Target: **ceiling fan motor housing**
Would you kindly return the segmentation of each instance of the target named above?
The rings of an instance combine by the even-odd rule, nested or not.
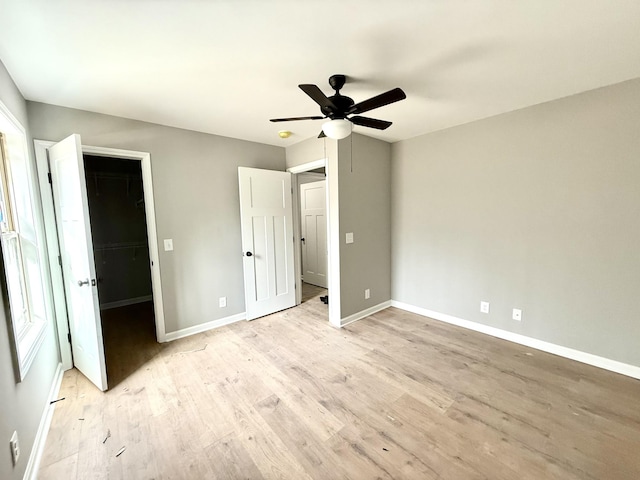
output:
[[[334,74],[336,75],[332,75],[329,79],[329,83],[332,89],[339,91],[344,85],[346,81],[346,76],[341,74]]]
[[[338,93],[328,98],[338,110],[334,110],[329,107],[321,107],[322,113],[333,119],[334,118],[346,118],[347,112],[354,104],[354,100],[349,97],[341,95]]]

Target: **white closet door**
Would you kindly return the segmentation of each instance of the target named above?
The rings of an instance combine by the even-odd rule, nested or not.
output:
[[[49,160],[51,170],[55,212],[60,246],[70,328],[74,365],[93,383],[103,391],[107,389],[106,367],[93,250],[93,244],[90,226],[81,140],[79,135],[74,134],[49,148]]]

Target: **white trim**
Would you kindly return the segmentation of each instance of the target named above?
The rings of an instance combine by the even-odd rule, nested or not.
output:
[[[67,339],[69,332],[62,274],[61,268],[57,261],[59,250],[51,189],[48,182],[48,165],[45,151],[56,142],[35,139],[34,142],[44,217],[49,261],[49,269],[51,273],[58,331],[58,337],[64,370],[72,368],[71,346]],[[82,145],[82,153],[119,158],[138,160],[141,164],[149,251],[157,342],[165,342],[165,326],[157,236],[150,153],[137,151]]]
[[[246,312],[242,312],[242,313],[226,317],[190,327],[173,332],[170,332],[165,335],[165,341],[167,342],[183,338],[217,328],[241,321],[246,319]]]
[[[340,322],[340,328],[345,326],[374,314],[387,308],[391,306],[391,301],[386,301],[374,306],[373,306],[344,318]]]
[[[292,174],[292,203],[293,221],[294,243],[294,259],[295,281],[295,302],[296,306],[302,304],[302,284],[303,280],[302,271],[301,248],[301,230],[299,186],[299,179],[297,174]]]
[[[56,404],[51,404],[52,401],[58,398],[64,372],[62,363],[59,363],[57,367],[43,413],[38,428],[24,475],[22,480],[36,480],[41,460]]]
[[[150,295],[146,295],[148,296],[143,296],[126,299],[110,302],[104,303],[100,305],[100,310],[106,310],[126,306],[152,301],[154,296]]]
[[[624,363],[603,357],[555,344],[474,322],[397,301],[391,300],[391,306],[437,320],[489,335],[539,350],[590,365],[634,378],[640,379],[640,367]]]
[[[62,366],[65,371],[73,367],[71,347],[68,341],[69,327],[61,265],[58,263],[59,247],[57,235],[57,229],[50,185],[48,181],[48,175],[47,148],[54,143],[34,139],[35,156],[44,224],[49,276],[51,280],[50,284],[53,298],[53,307],[57,329],[58,342],[60,349]]]
[[[161,280],[160,264],[159,259],[155,209],[153,190],[151,163],[151,153],[102,147],[86,146],[83,145],[83,153],[87,153],[102,156],[140,160],[141,164],[146,218],[150,265],[152,280],[152,286],[154,305],[154,312],[156,327],[156,336],[158,342],[164,342],[166,336]]]
[[[295,166],[289,168],[285,171],[295,174],[307,172],[320,168],[325,167],[328,162],[328,158],[320,159]]]
[[[24,127],[20,121],[16,118],[5,104],[0,100],[0,121],[4,115],[8,121],[9,119],[10,124],[0,123],[0,131],[5,128],[8,127],[13,129],[14,128],[18,130],[21,134],[26,136],[26,131]]]
[[[24,152],[29,195],[32,204],[31,209],[35,228],[36,246],[45,306],[45,318],[40,321],[33,321],[28,330],[28,334],[21,338],[17,338],[17,333],[12,319],[9,317],[10,332],[15,350],[15,365],[20,382],[24,380],[42,344],[48,328],[48,323],[53,315],[52,308],[54,304],[50,279],[46,269],[47,258],[45,229],[41,204],[38,200],[35,185],[35,160],[31,153],[25,128],[5,105],[1,100],[0,102],[0,133],[15,135],[19,135]],[[13,182],[10,178],[11,163],[9,159],[5,159],[8,177],[7,194],[13,195]]]
[[[327,160],[325,170],[327,181],[327,216],[328,220],[327,235],[327,242],[329,262],[328,274],[328,282],[330,299],[329,306],[329,320],[332,325],[338,327],[343,326],[341,318],[341,279],[340,250],[339,195],[339,174],[338,151],[338,141],[328,141],[325,137],[325,142],[328,142],[328,146],[332,151]]]
[[[331,301],[329,305],[329,321],[333,326],[340,327],[340,274],[339,251],[339,222],[338,181],[337,151],[334,155],[288,168],[287,171],[293,174],[298,174],[324,167],[325,171],[327,204],[326,206],[327,218],[328,277],[328,290],[331,296]],[[299,186],[296,176],[295,187],[293,194],[294,202],[294,249],[296,269],[296,305],[301,304],[302,286],[302,278],[300,252],[300,215]],[[337,142],[333,141],[330,145],[337,149]],[[333,157],[334,161],[329,160]]]

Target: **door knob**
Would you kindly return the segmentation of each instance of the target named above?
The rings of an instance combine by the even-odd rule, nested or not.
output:
[[[89,280],[88,278],[83,281],[81,280],[78,281],[78,286],[89,285]]]
[[[253,255],[252,252],[248,251],[247,251],[245,255],[248,257],[251,257]]]
[[[301,239],[301,242],[305,243],[305,239],[303,236]]]

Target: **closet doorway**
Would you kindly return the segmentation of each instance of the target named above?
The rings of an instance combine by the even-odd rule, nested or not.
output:
[[[65,370],[76,367],[100,389],[112,388],[134,371],[161,346],[157,343],[166,341],[161,281],[158,257],[158,247],[150,154],[146,152],[82,145],[79,135],[74,134],[56,144],[50,141],[34,140],[35,152],[47,243],[48,262],[62,365]],[[93,242],[93,231],[101,223],[94,208],[90,214],[89,197],[97,197],[103,200],[97,204],[98,210],[113,208],[112,201],[107,201],[104,181],[142,171],[143,195],[140,203],[139,192],[129,179],[129,200],[138,210],[131,214],[144,217],[148,242],[146,249],[141,248],[139,237],[132,239],[116,238]],[[56,189],[80,190],[80,198],[73,201],[82,204],[83,218],[78,220],[87,231],[86,242],[73,249],[62,248],[56,211],[61,209],[54,204],[54,193]],[[106,277],[118,263],[116,250],[130,250],[128,261],[145,264],[152,279],[152,292],[150,298],[144,289],[125,289],[126,295],[117,296],[124,291],[118,286],[105,290]],[[52,151],[63,142],[73,152],[71,170],[78,169],[78,174],[61,175],[51,172],[50,165],[59,163]],[[94,172],[85,174],[85,156],[108,158],[113,162],[126,161],[129,167],[115,171]],[[121,320],[122,328],[113,328],[117,335],[113,335],[121,353],[109,352],[109,358],[117,358],[117,363],[110,361],[108,382],[102,316],[110,327],[118,324],[113,317]],[[91,290],[76,286],[73,270],[68,276],[63,275],[63,264],[70,262],[81,266],[81,275],[90,276]],[[92,255],[85,255],[91,264],[86,267],[91,271],[84,272],[84,265],[78,264],[77,253],[85,248]],[[92,298],[90,308],[77,303],[80,290]],[[110,222],[100,228],[107,230],[117,230],[118,217],[113,214]],[[122,198],[127,199],[126,178],[122,178]],[[129,272],[118,282],[127,285]],[[155,321],[155,335],[147,329]],[[128,317],[117,314],[125,312],[119,308],[128,308]],[[60,186],[63,177],[71,185]],[[85,350],[93,355],[89,358],[81,355]],[[73,313],[82,312],[84,306],[87,314],[78,316]],[[135,322],[141,322],[145,327],[137,328]],[[98,271],[102,281],[98,290]],[[82,338],[88,349],[77,341]]]
[[[136,160],[84,154],[85,176],[99,299],[108,379],[111,388],[120,383],[155,355],[159,346],[156,338],[152,283],[141,162]]]
[[[325,308],[319,311],[325,310],[327,318],[328,316],[328,268],[326,197],[326,183],[324,168],[311,172],[301,173],[296,175],[299,197],[300,227],[300,246],[302,298],[302,304],[308,301],[324,303]]]
[[[314,316],[329,319],[329,285],[331,277],[329,259],[329,206],[328,184],[326,172],[326,158],[287,169],[293,174],[294,210],[294,227],[296,242],[296,279],[299,296],[296,301],[297,305],[304,304],[304,310],[309,310]]]

